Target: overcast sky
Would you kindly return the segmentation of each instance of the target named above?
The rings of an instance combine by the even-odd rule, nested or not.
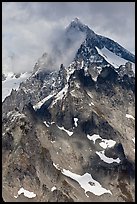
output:
[[[50,42],[56,35],[58,33],[63,29],[77,16],[82,22],[86,24],[94,31],[98,34],[100,34],[110,38],[116,41],[130,51],[130,52],[135,53],[135,2],[2,2],[2,54],[3,62],[2,60],[3,70],[11,70],[15,72],[19,70],[23,71],[32,70],[38,58],[46,51],[50,48]]]

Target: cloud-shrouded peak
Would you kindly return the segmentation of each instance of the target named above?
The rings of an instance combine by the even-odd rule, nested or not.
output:
[[[56,35],[52,36],[51,36],[49,48],[37,61],[37,62],[34,67],[34,71],[39,70],[44,70],[42,69],[51,70],[57,70],[59,69],[61,64],[62,64],[66,67],[73,61],[77,52],[77,51],[86,38],[86,32],[79,32],[79,29],[71,28],[73,27],[69,27],[59,32],[56,32],[55,30]]]
[[[79,18],[77,17],[75,17],[74,20],[71,21],[78,23],[81,23]]]
[[[81,32],[85,33],[87,35],[93,33],[91,34],[95,34],[93,30],[88,27],[88,25],[84,24],[80,19],[76,17],[77,18],[75,18],[71,21],[69,25],[66,29],[67,33],[71,32],[75,31],[74,30],[78,32],[78,31]]]
[[[51,54],[50,56],[49,54],[45,52],[44,54],[43,52],[43,54],[37,61],[34,67],[34,72],[38,71],[39,70],[40,71],[41,69],[41,71],[45,69],[47,71],[52,70],[50,69],[55,69],[55,64],[54,59]]]
[[[81,26],[85,25],[81,22],[80,18],[76,17],[71,21],[71,23],[70,24],[74,26],[78,25],[77,26],[83,25]]]

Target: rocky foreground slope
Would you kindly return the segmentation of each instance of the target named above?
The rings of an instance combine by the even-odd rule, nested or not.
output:
[[[67,67],[61,64],[59,71],[48,71],[41,67],[40,59],[36,64],[32,75],[25,81],[21,83],[18,90],[12,90],[10,96],[6,97],[2,105],[2,166],[2,193],[4,201],[25,202],[82,202],[80,201],[89,202],[135,202],[135,78],[131,67],[134,62],[134,56],[113,41],[108,40],[114,49],[109,47],[103,37],[98,38],[103,39],[99,44],[97,35],[92,32],[88,27],[84,25],[76,18],[67,29],[67,34],[72,28],[77,32],[86,32],[86,39],[81,45],[72,63]],[[108,62],[103,53],[102,46],[105,46],[113,54],[120,55],[122,60],[127,60],[124,64],[119,65],[110,62],[110,54]],[[117,48],[120,49],[118,54]]]

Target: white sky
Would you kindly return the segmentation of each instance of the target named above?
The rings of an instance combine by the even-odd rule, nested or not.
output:
[[[3,70],[15,71],[13,72],[32,70],[38,58],[46,51],[50,50],[51,43],[55,36],[60,34],[61,31],[76,17],[80,18],[81,22],[86,24],[94,31],[98,34],[100,34],[110,38],[116,41],[130,51],[130,52],[135,53],[135,2],[3,2],[2,5],[2,57],[3,61],[2,64]]]

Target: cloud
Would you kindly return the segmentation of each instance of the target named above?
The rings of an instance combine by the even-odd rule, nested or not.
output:
[[[75,30],[71,30],[71,32],[67,32],[66,28],[65,30],[58,29],[60,30],[55,30],[56,35],[52,36],[52,38],[49,38],[49,39],[46,45],[47,47],[47,52],[44,53],[42,57],[40,57],[37,64],[37,68],[45,69],[45,66],[47,70],[55,70],[59,69],[61,64],[63,64],[67,68],[74,59],[76,53],[80,46],[84,41],[86,37],[86,34],[84,33],[79,32],[75,32]]]
[[[63,30],[70,22],[73,19],[77,16],[82,22],[86,24],[97,33],[108,37],[116,41],[126,48],[130,51],[134,53],[135,47],[135,3],[133,2],[72,2],[2,2],[2,50],[3,52],[2,57],[3,61],[2,64],[4,70],[11,70],[15,72],[22,71],[32,70],[37,60],[44,52],[53,53],[56,51],[53,48],[56,41],[60,50],[61,48],[63,51],[60,58],[56,59],[57,67],[62,63],[69,64],[80,43],[83,39],[83,36],[79,36],[73,47],[73,50],[69,49],[66,56],[65,49],[66,44],[63,44]]]
[[[63,30],[59,30],[59,32],[56,31],[56,35],[50,39],[49,44],[50,49],[49,52],[50,55],[53,56],[55,62],[53,68],[54,69],[55,67],[55,69],[59,68],[61,63],[67,67],[73,60],[78,49],[82,43],[85,39],[86,38],[86,34],[85,33],[77,32],[76,34],[75,30],[70,30],[72,31],[67,33],[67,32]]]

